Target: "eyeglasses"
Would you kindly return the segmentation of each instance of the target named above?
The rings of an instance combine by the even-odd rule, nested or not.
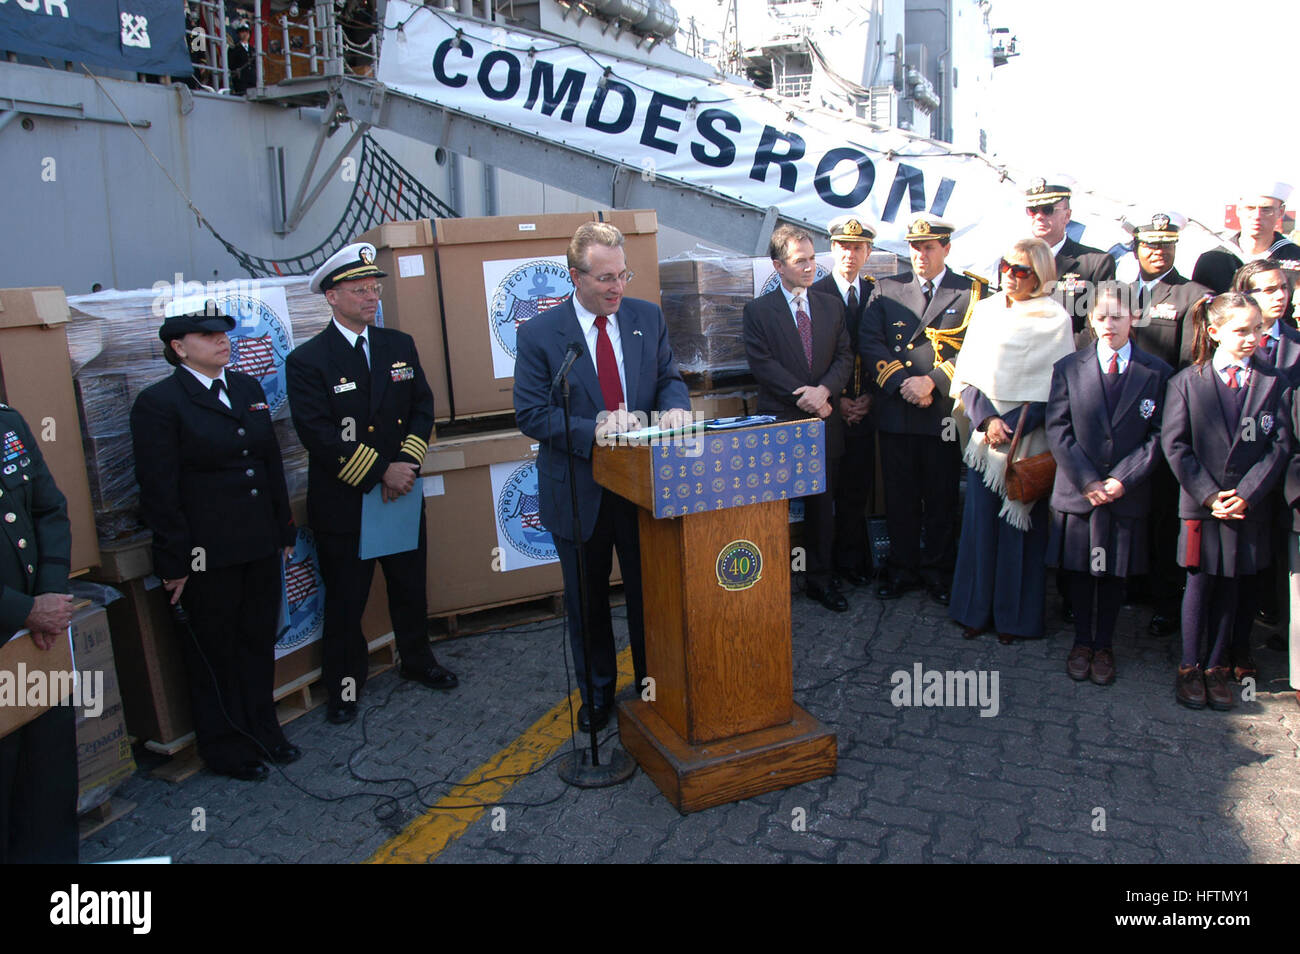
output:
[[[359,287],[351,287],[346,284],[339,286],[357,297],[367,297],[372,296],[376,298],[381,297],[383,288],[382,283],[377,282],[373,284]]]
[[[592,276],[593,281],[602,285],[611,285],[617,282],[625,285],[630,283],[635,278],[635,272],[626,269],[618,274],[611,273],[598,276]],[[589,275],[591,274],[588,270],[579,268],[577,270]]]
[[[1024,279],[1034,276],[1034,271],[1032,266],[1011,263],[1004,259],[1000,259],[999,270],[1004,274],[1008,273],[1018,279]]]

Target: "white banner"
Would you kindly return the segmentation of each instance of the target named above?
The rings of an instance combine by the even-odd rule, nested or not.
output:
[[[1060,170],[1035,170],[1027,175],[1012,174],[980,156],[952,153],[948,145],[869,125],[865,121],[731,82],[698,78],[591,52],[579,46],[486,25],[404,0],[389,0],[377,79],[390,87],[450,109],[545,138],[655,176],[721,193],[761,208],[777,206],[785,217],[821,226],[850,210],[880,225],[879,247],[906,256],[905,227],[914,212],[929,211],[956,225],[950,267],[985,271],[1015,240],[1029,234],[1023,197],[1030,178]],[[1073,199],[1072,238],[1116,254],[1129,237],[1118,225],[1130,206],[1088,194],[1083,183]],[[1217,243],[1207,231],[1194,227],[1185,232],[1186,274],[1193,255]],[[1071,133],[1049,127],[1043,132],[1060,137],[1063,165],[1068,166]]]

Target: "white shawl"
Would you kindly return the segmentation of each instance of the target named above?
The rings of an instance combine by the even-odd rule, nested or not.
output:
[[[1071,318],[1061,305],[1046,295],[1021,302],[1009,300],[1004,291],[977,303],[955,364],[950,395],[960,401],[962,389],[973,385],[988,398],[999,415],[1005,415],[1026,402],[1047,402],[1054,362],[1074,351]],[[992,448],[975,428],[980,422],[974,420],[963,458],[970,469],[983,474],[984,485],[1004,498],[999,516],[1021,532],[1030,529],[1032,505],[1005,498],[1005,473],[1010,445]],[[1049,449],[1044,427],[1021,435],[1017,460],[1033,456]]]

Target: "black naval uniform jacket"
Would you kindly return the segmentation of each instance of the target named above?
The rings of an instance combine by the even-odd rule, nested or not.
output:
[[[1225,247],[1204,252],[1199,256],[1193,269],[1192,280],[1206,286],[1216,295],[1230,290],[1236,271],[1244,265],[1241,258]],[[1267,257],[1278,261],[1290,271],[1293,283],[1300,284],[1300,247],[1275,231]],[[1234,244],[1239,243],[1241,235],[1237,232],[1232,239]]]
[[[395,461],[422,464],[434,423],[434,397],[422,371],[413,338],[393,329],[369,327],[370,369],[332,322],[319,334],[293,351],[286,362],[288,396],[293,423],[309,457],[308,490],[308,523],[315,530],[337,533],[360,533],[361,497],[379,483],[387,467]]]
[[[1073,329],[1076,334],[1086,326],[1088,318],[1088,307],[1094,296],[1084,293],[1091,287],[1095,289],[1097,283],[1113,280],[1117,271],[1115,261],[1108,253],[1077,242],[1067,236],[1055,259],[1058,278],[1055,298],[1071,316]]]
[[[6,637],[23,628],[34,604],[34,597],[46,593],[66,593],[70,566],[71,532],[64,495],[58,489],[29,428],[18,411],[0,403],[0,436],[4,445],[3,464],[0,468],[0,518],[4,539],[0,547],[0,621]]]
[[[870,392],[870,375],[865,374],[862,368],[862,360],[858,352],[861,318],[874,291],[875,281],[874,277],[862,275],[857,280],[857,309],[852,311],[845,304],[845,324],[851,349],[854,354],[854,366],[848,382],[839,396],[853,399]],[[844,301],[834,277],[827,275],[810,286],[810,291],[832,295]],[[859,427],[868,423],[864,420]]]
[[[234,566],[271,556],[280,548],[294,544],[295,534],[280,454],[263,388],[255,378],[226,368],[225,375],[231,407],[227,407],[189,371],[179,366],[171,376],[141,391],[130,415],[137,480],[140,486],[142,517],[152,531],[155,570],[164,580],[184,577],[191,573],[194,547],[203,547],[206,569]]]
[[[924,435],[942,437],[945,419],[952,415],[953,401],[949,396],[954,364],[974,303],[984,296],[986,283],[975,276],[955,274],[950,268],[934,291],[929,307],[925,307],[922,289],[910,271],[875,282],[875,292],[862,317],[858,345],[864,378],[869,378],[879,396],[873,407],[878,430],[883,433]],[[900,386],[908,376],[928,375],[935,384],[932,403],[925,409],[912,404],[899,395]],[[952,333],[938,337],[939,354],[926,331]]]
[[[838,408],[838,398],[852,374],[853,352],[845,329],[843,300],[837,295],[827,295],[809,290],[807,295],[812,337],[812,364],[809,368],[793,314],[782,290],[778,288],[745,304],[743,312],[743,341],[750,369],[758,384],[757,413],[774,415],[780,420],[797,420],[811,416],[797,407],[796,389],[806,385],[825,386],[830,393],[831,414],[826,420],[826,456],[833,459],[844,452],[844,423]]]
[[[1149,286],[1139,321],[1134,324],[1131,335],[1133,342],[1144,351],[1159,358],[1176,371],[1191,362],[1191,352],[1194,342],[1194,331],[1190,319],[1190,313],[1194,304],[1210,291],[1202,285],[1180,275],[1176,269],[1171,269],[1159,281]],[[1136,280],[1128,286],[1136,304],[1141,282]]]

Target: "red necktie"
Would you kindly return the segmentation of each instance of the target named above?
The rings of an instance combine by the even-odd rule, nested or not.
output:
[[[596,351],[598,376],[606,410],[611,411],[617,410],[624,402],[624,395],[620,379],[617,362],[611,341],[607,332],[608,317],[604,315],[597,315],[595,322],[598,332],[598,338]]]
[[[1265,355],[1271,360],[1273,359],[1273,351],[1277,340],[1270,335],[1265,335],[1263,339],[1263,346]]]
[[[1107,372],[1108,375],[1117,375],[1119,371],[1118,357],[1117,353],[1113,353],[1111,357]]]
[[[1228,387],[1235,390],[1240,388],[1241,385],[1238,379],[1239,366],[1235,365],[1230,365],[1225,369],[1228,376]]]
[[[813,353],[811,324],[809,314],[804,310],[802,296],[797,296],[795,300],[797,326],[809,368],[812,369]]]

